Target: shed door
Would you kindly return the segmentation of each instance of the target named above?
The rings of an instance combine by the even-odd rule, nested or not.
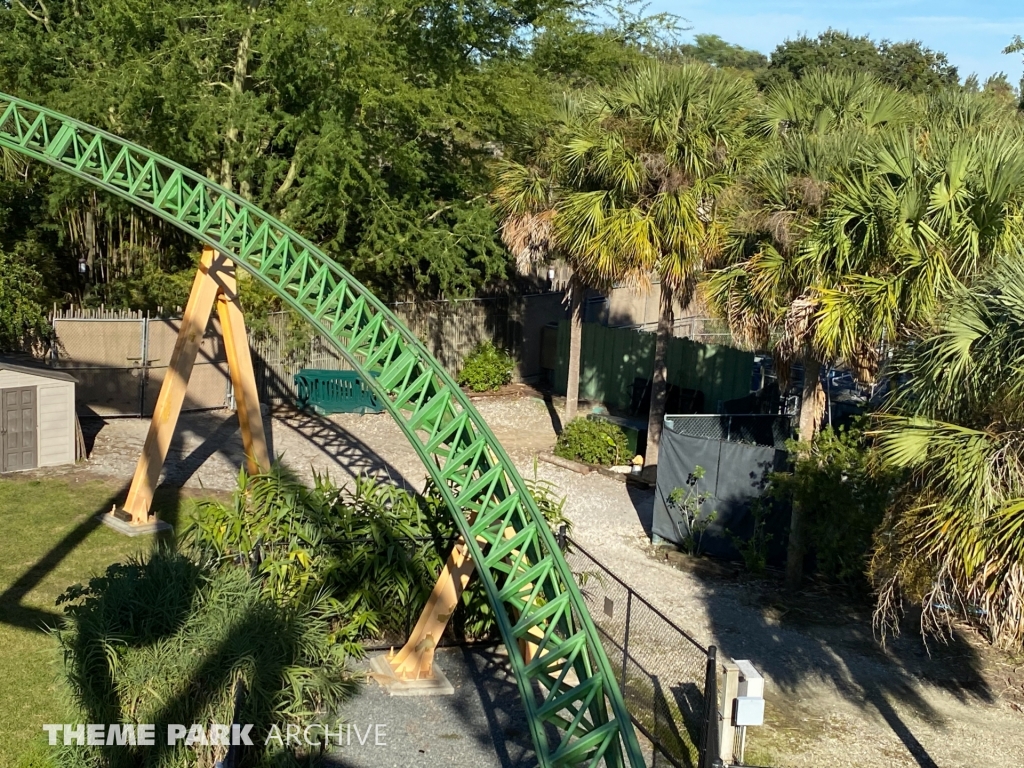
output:
[[[37,463],[36,410],[37,410],[36,387],[21,388],[0,390],[0,415],[2,419],[0,423],[0,471],[7,472],[35,468]]]

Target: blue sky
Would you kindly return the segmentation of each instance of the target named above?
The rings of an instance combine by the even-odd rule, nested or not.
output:
[[[1006,55],[1000,54],[1016,34],[1024,35],[1024,2],[1007,0],[976,0],[953,2],[946,0],[850,0],[846,2],[798,0],[652,0],[647,12],[668,11],[687,19],[692,30],[684,34],[687,40],[695,33],[718,34],[727,41],[768,53],[787,38],[807,33],[813,37],[830,26],[856,34],[869,34],[876,40],[886,38],[894,40],[917,39],[932,49],[944,51],[963,77],[976,71],[983,79],[994,72],[1005,71],[1015,86],[1024,71],[1022,54]]]

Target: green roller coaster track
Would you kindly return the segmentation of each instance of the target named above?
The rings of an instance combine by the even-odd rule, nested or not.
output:
[[[510,459],[458,386],[409,330],[371,293],[319,249],[274,218],[191,170],[116,136],[66,116],[0,93],[0,146],[57,168],[124,198],[209,244],[265,284],[323,334],[371,385],[401,427],[440,490],[468,547],[496,616],[526,710],[539,764],[546,767],[644,765],[629,715],[596,630],[565,560],[535,503]],[[527,637],[539,650],[527,664],[516,641]]]

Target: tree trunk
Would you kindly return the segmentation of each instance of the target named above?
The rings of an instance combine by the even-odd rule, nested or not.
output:
[[[578,408],[583,317],[585,287],[573,277],[570,282],[569,356],[565,411],[563,428],[576,417]]]
[[[804,380],[799,415],[799,438],[802,443],[811,443],[818,432],[826,404],[824,391],[820,379],[821,363],[817,360],[807,356],[804,361]],[[790,531],[787,554],[786,579],[787,588],[794,590],[799,588],[803,573],[803,563],[805,548],[804,511],[795,500],[792,506]]]
[[[644,469],[644,477],[649,481],[654,481],[656,477],[660,442],[667,401],[668,384],[667,379],[667,355],[673,335],[674,323],[674,309],[673,292],[667,284],[662,281],[660,297],[660,310],[657,330],[651,387],[651,398]]]
[[[231,99],[235,103],[243,93],[248,75],[252,30],[250,25],[243,34],[236,51],[236,58],[232,72]],[[224,153],[221,159],[220,183],[229,191],[233,191],[234,173],[232,158],[235,145],[238,143],[240,132],[234,121],[235,116],[231,115],[225,135]],[[251,17],[256,5],[251,4],[249,12]]]

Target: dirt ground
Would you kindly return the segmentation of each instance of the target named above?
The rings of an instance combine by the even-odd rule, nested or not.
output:
[[[812,590],[796,601],[782,594],[771,580],[752,580],[731,569],[711,576],[673,567],[648,542],[654,493],[626,487],[621,481],[594,473],[584,476],[534,459],[554,445],[558,403],[546,403],[529,390],[515,389],[501,396],[480,398],[475,403],[522,473],[552,481],[568,498],[566,511],[574,523],[574,538],[702,643],[715,644],[726,656],[751,660],[766,677],[767,721],[748,733],[747,764],[785,768],[863,766],[1018,767],[1024,760],[1024,662],[993,650],[967,631],[927,649],[912,630],[883,648],[874,638],[865,608],[845,605],[830,593]],[[273,414],[269,430],[273,453],[295,471],[308,477],[311,468],[339,479],[364,473],[386,476],[398,484],[421,489],[426,476],[417,456],[387,414],[322,418],[282,412]],[[233,487],[243,455],[234,414],[219,411],[183,416],[162,481],[171,486],[227,490]],[[149,423],[135,419],[82,422],[92,454],[88,462],[73,471],[130,479]]]

